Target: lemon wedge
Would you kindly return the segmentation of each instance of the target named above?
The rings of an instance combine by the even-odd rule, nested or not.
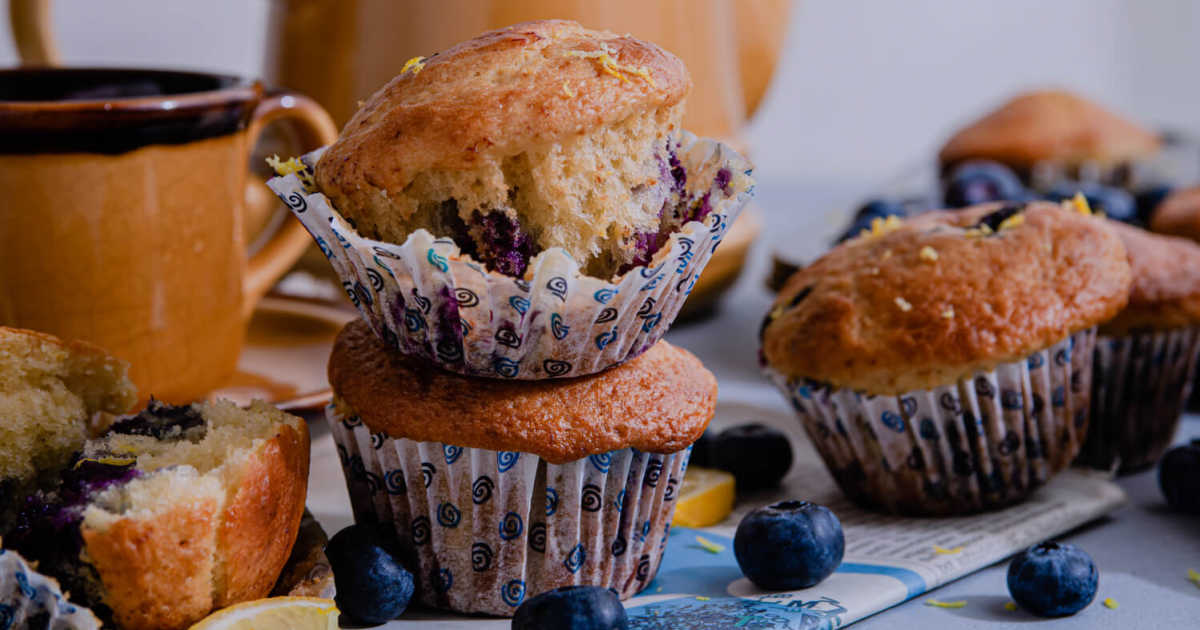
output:
[[[218,611],[192,626],[189,630],[337,630],[338,610],[333,600],[307,597],[274,597],[241,603]]]
[[[711,526],[723,520],[732,512],[735,496],[735,483],[733,475],[723,471],[698,467],[690,467],[686,472],[680,491],[673,521],[674,525],[693,528]]]

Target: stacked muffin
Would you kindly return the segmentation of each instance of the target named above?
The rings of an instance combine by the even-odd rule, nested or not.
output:
[[[399,534],[418,578],[418,595],[424,603],[461,612],[511,615],[524,598],[564,584],[600,584],[628,597],[649,583],[657,569],[690,445],[701,435],[715,409],[716,381],[693,356],[659,340],[751,190],[750,165],[727,147],[683,133],[677,124],[690,80],[680,60],[650,43],[549,20],[493,31],[424,59],[412,59],[403,72],[365,102],[333,146],[283,166],[292,173],[269,183],[314,235],[364,317],[341,332],[328,368],[335,399],[327,411],[344,466],[357,520],[388,522]]]
[[[1132,278],[1124,246],[1115,232],[1082,204],[1033,203],[1012,205],[990,204],[952,212],[931,212],[906,222],[893,219],[877,223],[876,229],[837,247],[793,276],[781,291],[762,328],[762,344],[768,373],[795,406],[807,431],[843,491],[858,503],[892,512],[926,515],[962,514],[1003,506],[1019,500],[1074,460],[1086,435],[1095,326],[1112,318],[1127,302]]]

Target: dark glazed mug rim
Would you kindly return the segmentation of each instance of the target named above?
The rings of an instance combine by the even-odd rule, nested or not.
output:
[[[244,129],[264,91],[259,81],[222,73],[123,67],[61,67],[0,69],[0,154],[59,153],[84,153],[117,154],[150,145],[179,144],[227,135]],[[70,98],[70,92],[111,89],[115,94]],[[32,99],[8,98],[18,87],[33,91]],[[147,95],[136,94],[139,88],[164,91]],[[39,90],[47,94],[64,94],[58,98],[38,95]],[[136,93],[129,96],[120,95],[123,90]]]

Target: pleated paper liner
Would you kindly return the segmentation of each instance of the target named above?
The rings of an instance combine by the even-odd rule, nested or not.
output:
[[[767,373],[793,404],[806,431],[843,492],[856,503],[872,509],[908,515],[958,515],[999,508],[1018,502],[1074,460],[1086,435],[1095,328],[1075,334],[1049,348],[949,385],[892,396],[870,396],[804,379],[790,379],[768,367]]]
[[[70,603],[54,579],[39,573],[14,551],[0,549],[0,628],[44,628],[48,630],[92,630],[101,628],[100,620],[87,608]]]
[[[1078,459],[1078,463],[1094,468],[1125,473],[1138,471],[1154,465],[1172,441],[1191,391],[1200,344],[1200,327],[1166,331],[1146,331],[1120,337],[1099,336],[1095,348],[1091,424],[1088,435]]]
[[[327,417],[341,457],[356,521],[392,523],[416,566],[417,596],[423,604],[457,612],[511,616],[524,599],[560,586],[580,584],[609,588],[625,600],[648,585],[658,570],[690,448],[666,455],[623,449],[559,465],[547,463],[534,454],[459,447],[447,444],[396,439],[372,432],[338,399],[327,408]]]
[[[687,173],[687,204],[707,204],[712,208],[702,221],[689,222],[671,236],[649,265],[633,269],[610,281],[585,275],[578,263],[559,247],[542,252],[531,260],[526,281],[491,271],[462,255],[454,242],[417,229],[403,244],[392,244],[363,238],[344,220],[323,194],[307,192],[296,174],[271,179],[268,184],[312,234],[342,280],[345,291],[377,334],[390,346],[405,354],[419,356],[457,373],[495,378],[534,379],[581,376],[601,371],[636,356],[653,345],[668,329],[711,255],[752,193],[751,165],[729,147],[684,133],[677,154]],[[318,162],[323,149],[301,158],[310,167]]]

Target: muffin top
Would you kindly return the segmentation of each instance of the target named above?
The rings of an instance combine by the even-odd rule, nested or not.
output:
[[[367,195],[403,190],[420,171],[477,168],[482,163],[521,153],[528,148],[551,143],[649,111],[681,103],[692,85],[687,70],[678,58],[655,45],[629,36],[587,29],[573,21],[551,20],[522,23],[491,31],[426,58],[410,60],[405,70],[375,93],[358,110],[316,167],[317,185],[337,203],[365,204]]]
[[[1112,225],[1119,235],[1127,251],[1133,279],[1128,305],[1112,320],[1100,326],[1100,333],[1117,336],[1126,334],[1133,330],[1167,330],[1200,325],[1200,246],[1188,239],[1153,234],[1139,228],[1112,221]]]
[[[329,365],[329,379],[336,396],[373,431],[411,440],[441,442],[466,447],[534,453],[555,464],[628,447],[654,453],[670,453],[684,449],[700,437],[715,412],[717,386],[715,378],[691,353],[661,341],[638,357],[601,373],[573,379],[546,381],[516,381],[469,378],[445,372],[388,349],[363,321],[349,323],[336,338]]]
[[[1073,333],[1109,319],[1125,305],[1132,277],[1124,248],[1115,230],[1080,204],[1077,211],[1055,203],[1037,202],[1023,205],[986,204],[957,211],[935,211],[902,223],[895,218],[878,222],[872,231],[838,246],[790,278],[768,314],[762,329],[764,358],[772,368],[792,377],[804,377],[873,394],[893,394],[945,385],[1050,346]]]
[[[1090,162],[1111,165],[1134,160],[1156,152],[1161,142],[1158,135],[1099,106],[1074,94],[1059,90],[1046,90],[1020,94],[997,109],[953,135],[940,151],[939,160],[945,167],[969,159],[991,159],[1022,169],[1031,169],[1036,163],[1045,161],[1068,165]]]
[[[1174,191],[1155,209],[1150,221],[1150,227],[1152,231],[1160,233],[1184,237],[1194,240],[1200,240],[1200,186],[1191,188]]]

